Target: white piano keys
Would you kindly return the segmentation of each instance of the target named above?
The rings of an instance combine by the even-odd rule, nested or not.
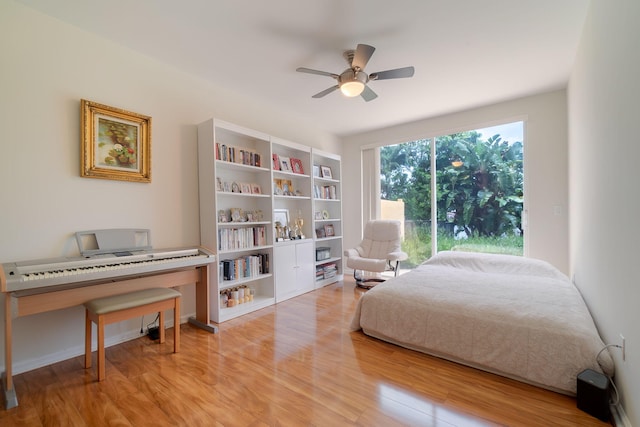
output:
[[[141,275],[156,272],[161,270],[203,265],[214,261],[214,254],[201,248],[184,249],[146,252],[123,256],[97,256],[93,258],[69,258],[50,260],[20,262],[3,264],[0,271],[4,270],[7,289],[2,291],[15,291],[87,281],[114,278],[129,275]]]

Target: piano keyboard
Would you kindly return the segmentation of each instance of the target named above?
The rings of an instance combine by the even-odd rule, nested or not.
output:
[[[4,273],[4,278],[0,277],[3,287],[2,292],[10,292],[58,285],[120,277],[125,276],[147,274],[160,271],[202,265],[214,262],[214,255],[201,248],[158,251],[147,251],[130,255],[117,256],[113,255],[101,255],[89,258],[63,258],[34,261],[25,261],[13,263],[5,263],[0,270],[0,276]]]

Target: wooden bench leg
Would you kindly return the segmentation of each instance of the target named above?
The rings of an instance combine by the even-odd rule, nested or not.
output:
[[[103,315],[98,315],[97,323],[98,347],[98,363],[97,361],[98,369],[98,380],[102,381],[106,378],[105,359],[104,336],[104,331],[105,323]]]
[[[180,298],[175,298],[174,301],[174,353],[179,352],[180,344]]]
[[[164,311],[162,310],[158,313],[159,315],[159,343],[162,343],[161,344],[165,342],[165,324],[164,322],[165,318]]]
[[[92,354],[91,350],[92,344],[92,323],[89,312],[88,310],[85,310],[85,359],[84,368],[90,368],[92,363]]]

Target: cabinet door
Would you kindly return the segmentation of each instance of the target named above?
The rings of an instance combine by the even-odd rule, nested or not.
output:
[[[296,245],[292,244],[285,244],[283,245],[277,245],[274,249],[274,266],[276,297],[276,301],[281,301],[294,295],[297,287],[297,283],[296,274],[297,270],[296,265]]]
[[[300,294],[310,291],[315,289],[315,256],[313,242],[310,238],[308,241],[301,242],[297,246],[296,260],[297,262],[297,288]]]

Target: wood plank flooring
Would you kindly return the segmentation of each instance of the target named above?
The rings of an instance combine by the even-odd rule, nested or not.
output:
[[[575,399],[395,346],[348,330],[355,305],[362,293],[349,278],[341,282],[222,324],[218,334],[210,334],[186,324],[181,326],[181,353],[172,354],[172,330],[168,330],[167,342],[161,346],[145,337],[107,348],[106,380],[98,384],[95,371],[83,369],[83,356],[15,376],[19,406],[10,410],[0,409],[0,426],[13,426],[362,426],[609,426],[577,409]]]

